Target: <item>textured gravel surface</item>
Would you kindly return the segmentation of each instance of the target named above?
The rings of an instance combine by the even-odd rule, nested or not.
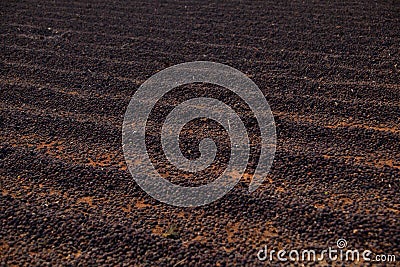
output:
[[[325,249],[329,246],[335,247],[337,238],[346,238],[349,249],[370,250],[375,254],[395,254],[400,262],[400,215],[400,1],[292,1],[288,3],[235,1],[220,3],[204,1],[168,1],[161,4],[156,1],[34,1],[1,1],[0,6],[0,127],[0,265],[10,266],[81,265],[192,266],[265,265],[257,259],[257,252],[265,245],[272,249]],[[251,195],[247,193],[250,175],[244,175],[242,181],[226,196],[208,206],[196,208],[176,208],[157,202],[140,189],[127,170],[122,151],[121,134],[123,116],[130,99],[143,81],[168,66],[195,60],[215,61],[235,67],[250,77],[263,91],[275,117],[277,132],[277,150],[273,166],[263,185]],[[216,88],[204,86],[198,90],[214,93]],[[185,94],[175,92],[174,101]],[[203,134],[220,133],[218,128]],[[197,142],[189,142],[181,147],[192,146]],[[317,265],[329,265],[328,260]]]

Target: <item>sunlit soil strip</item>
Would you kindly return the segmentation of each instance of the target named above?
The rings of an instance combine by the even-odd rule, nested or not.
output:
[[[377,168],[389,167],[391,168],[400,169],[400,162],[398,162],[393,159],[367,159],[366,157],[356,156],[346,156],[348,155],[342,156],[338,156],[324,155],[322,156],[326,159],[343,159],[347,162],[354,162],[361,165],[366,165]]]
[[[375,126],[370,126],[361,124],[353,123],[340,122],[335,125],[328,125],[324,127],[334,129],[338,128],[343,127],[351,127],[362,128],[371,130],[388,132],[397,133],[397,134],[400,133],[400,130],[397,128],[393,127],[391,128],[383,125],[379,127]]]
[[[2,108],[27,114],[30,114],[38,116],[44,115],[59,118],[69,118],[72,120],[82,123],[87,123],[85,122],[94,123],[112,124],[115,127],[120,127],[120,123],[117,118],[110,116],[92,115],[88,116],[88,115],[82,113],[72,112],[60,110],[56,111],[49,109],[45,109],[32,105],[26,104],[22,107],[18,107],[12,106],[0,101],[0,108]]]
[[[45,140],[37,135],[25,135],[15,139],[12,145],[14,147],[22,147],[32,148],[45,154],[45,155],[55,159],[70,162],[74,164],[81,164],[93,167],[115,167],[123,171],[127,169],[123,158],[122,151],[108,151],[102,154],[102,151],[97,150],[97,151],[77,145],[77,142],[70,141],[59,138],[56,140]],[[76,146],[73,152],[71,151],[73,146]],[[77,151],[82,151],[81,153],[75,152]]]
[[[274,116],[282,117],[291,121],[298,122],[302,122],[311,123],[315,125],[319,125],[322,127],[331,129],[346,128],[354,127],[355,128],[371,130],[377,131],[390,132],[396,134],[400,134],[400,128],[395,126],[382,125],[376,126],[372,126],[352,121],[352,118],[346,118],[334,117],[339,122],[333,123],[326,122],[326,118],[318,118],[318,116],[312,116],[303,115],[296,113],[289,113],[285,112],[273,111]]]

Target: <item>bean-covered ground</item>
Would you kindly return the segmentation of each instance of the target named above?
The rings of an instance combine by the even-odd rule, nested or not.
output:
[[[0,69],[0,261],[2,266],[88,265],[171,266],[211,266],[295,264],[291,262],[260,262],[256,254],[265,244],[270,249],[324,249],[335,246],[339,238],[347,239],[348,249],[371,250],[374,254],[392,254],[400,256],[400,1],[394,1],[225,1],[90,1],[60,1],[23,0],[0,2],[0,32],[1,38]],[[237,68],[253,80],[263,92],[274,115],[277,132],[277,151],[271,170],[262,186],[251,195],[247,192],[250,175],[246,174],[238,185],[227,195],[208,206],[193,208],[178,208],[155,201],[137,185],[126,167],[121,144],[121,132],[123,117],[131,97],[142,82],[162,69],[180,63],[198,60],[214,61]],[[330,265],[329,259],[316,265]],[[350,264],[338,261],[331,264]]]

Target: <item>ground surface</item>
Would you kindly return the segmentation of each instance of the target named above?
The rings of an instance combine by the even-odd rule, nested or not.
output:
[[[400,1],[328,1],[297,1],[277,4],[271,1],[214,3],[199,1],[157,3],[153,1],[34,1],[1,1],[0,107],[0,253],[1,265],[111,265],[122,264],[143,266],[220,265],[259,265],[256,252],[265,245],[272,249],[316,248],[320,250],[335,246],[337,238],[345,238],[350,248],[400,256],[399,190],[400,168]],[[263,91],[275,117],[278,143],[274,164],[263,186],[251,195],[247,193],[247,178],[219,201],[202,208],[176,208],[155,201],[137,186],[126,168],[121,145],[121,130],[124,113],[131,97],[142,82],[158,71],[175,64],[195,60],[207,60],[227,64],[247,74]]]

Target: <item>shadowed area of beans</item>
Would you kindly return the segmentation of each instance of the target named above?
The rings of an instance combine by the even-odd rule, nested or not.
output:
[[[400,1],[293,1],[289,2],[261,1],[110,1],[23,1],[0,2],[0,190],[0,261],[2,266],[91,266],[238,266],[293,265],[294,262],[261,262],[256,253],[266,245],[271,249],[325,249],[336,246],[338,238],[346,238],[349,249],[370,250],[375,254],[390,254],[400,256],[400,16]],[[175,64],[197,60],[223,63],[242,71],[260,87],[273,112],[277,131],[277,149],[273,165],[262,186],[250,195],[248,187],[257,157],[253,157],[241,180],[231,192],[210,205],[194,208],[178,208],[155,201],[139,187],[127,169],[122,149],[121,130],[125,112],[131,98],[142,83],[155,73]],[[208,175],[194,175],[175,170],[169,173],[166,157],[152,158],[163,177],[180,184],[197,186],[215,180],[228,162],[230,140],[222,126],[198,119],[182,129],[180,147],[186,157],[193,160],[199,157],[198,143],[203,138],[213,136],[218,148],[218,161],[207,169]],[[234,95],[206,84],[175,91],[157,103],[148,142],[149,150],[158,151],[156,126],[179,101],[190,96],[213,96],[235,107],[243,117],[251,115]],[[248,119],[250,137],[257,142],[257,125]],[[299,262],[299,264],[325,266],[332,264],[329,260],[319,262]],[[378,263],[362,262],[366,266]],[[339,265],[350,263],[335,261]]]

